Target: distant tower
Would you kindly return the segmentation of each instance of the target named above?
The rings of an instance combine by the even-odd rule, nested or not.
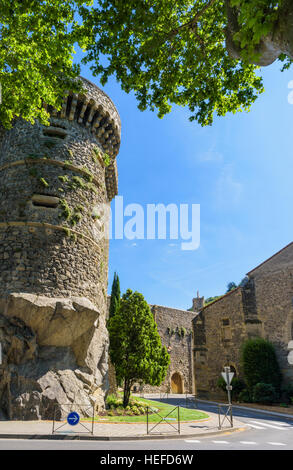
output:
[[[16,120],[12,129],[2,132],[0,156],[0,340],[3,345],[3,364],[0,368],[0,406],[11,419],[51,418],[53,405],[64,402],[84,401],[102,406],[107,383],[107,350],[108,340],[105,322],[107,308],[108,248],[107,226],[111,199],[117,194],[117,170],[115,158],[119,151],[121,127],[119,115],[113,103],[105,93],[86,79],[82,79],[84,92],[78,94],[68,93],[60,112],[48,107],[51,118],[49,128],[37,122],[33,125],[21,119]],[[7,333],[14,329],[19,338],[18,343]],[[60,416],[67,411],[59,405]]]
[[[197,289],[197,297],[192,299],[192,310],[196,312],[197,312],[203,308],[204,306],[204,297],[200,297],[199,295],[199,291]]]

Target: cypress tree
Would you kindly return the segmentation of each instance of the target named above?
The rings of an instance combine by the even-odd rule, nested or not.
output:
[[[109,318],[110,318],[114,315],[118,308],[119,307],[121,294],[120,287],[120,283],[119,278],[117,273],[115,271],[112,286],[110,302],[109,311]]]
[[[169,355],[165,346],[162,346],[161,339],[155,321],[148,304],[140,293],[127,290],[126,294],[123,295],[119,307],[113,316],[109,319],[108,326],[110,341],[110,358],[115,367],[117,380],[120,383],[124,382],[124,395],[123,404],[125,408],[129,404],[130,392],[133,383],[140,381],[147,384],[159,386],[165,378],[170,361]]]

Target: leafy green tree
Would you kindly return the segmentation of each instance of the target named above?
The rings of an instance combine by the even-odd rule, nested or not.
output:
[[[80,86],[76,80],[80,72],[79,64],[74,64],[75,44],[84,50],[83,62],[90,64],[94,75],[99,76],[103,85],[113,74],[125,92],[135,92],[140,110],[156,110],[160,118],[171,110],[172,105],[187,106],[191,112],[190,120],[196,120],[202,125],[212,124],[214,115],[223,116],[227,113],[248,110],[263,89],[262,80],[256,69],[258,65],[267,65],[278,59],[284,62],[284,68],[289,68],[293,57],[293,0],[156,0],[95,0],[2,0],[0,6],[0,82],[2,86],[2,103],[0,107],[0,121],[5,126],[9,126],[14,118],[20,116],[32,122],[35,118],[48,123],[48,115],[42,106],[42,101],[60,110],[63,93],[70,88],[77,92]]]
[[[122,297],[119,307],[115,314],[109,319],[108,326],[110,341],[110,358],[115,367],[118,382],[124,382],[124,388],[123,407],[128,406],[132,384],[141,381],[148,384],[157,386],[161,384],[166,375],[170,360],[166,347],[162,347],[161,340],[152,314],[149,306],[145,300],[142,294],[128,290]]]
[[[64,93],[70,89],[77,90],[81,88],[76,80],[81,68],[73,63],[74,45],[77,40],[76,22],[74,18],[80,5],[84,7],[92,2],[65,0],[60,1],[52,0],[33,1],[29,0],[1,0],[0,7],[0,78],[2,98],[0,108],[0,121],[5,127],[9,126],[14,118],[20,116],[24,119],[33,122],[36,117],[45,123],[48,119],[48,114],[42,106],[42,102],[60,109]]]
[[[273,345],[267,340],[260,338],[253,338],[255,339],[250,339],[245,342],[242,348],[241,355],[241,360],[244,377],[244,379],[251,397],[252,398],[254,385],[261,383],[271,384],[278,394],[280,391],[282,378],[281,373]]]
[[[109,312],[109,318],[114,315],[118,308],[120,303],[121,294],[120,285],[120,281],[117,273],[115,271],[112,286],[110,301]]]
[[[210,296],[212,297],[207,297],[209,298],[205,299],[205,305],[209,305],[208,304],[213,302],[222,296]]]
[[[289,65],[293,56],[293,5],[291,0],[276,1],[251,0],[159,0],[155,2],[148,0],[99,0],[98,6],[90,11],[85,10],[83,15],[85,27],[91,32],[92,37],[88,36],[86,62],[92,62],[92,72],[100,77],[103,85],[112,74],[120,82],[123,90],[127,92],[134,91],[141,110],[149,109],[157,111],[160,118],[170,111],[172,105],[187,106],[191,113],[190,120],[196,120],[202,125],[212,124],[214,114],[223,117],[226,113],[247,110],[263,90],[262,80],[257,73],[255,64],[267,65],[279,57]]]
[[[237,288],[237,284],[234,282],[230,282],[227,284],[227,288],[226,293],[227,293]]]

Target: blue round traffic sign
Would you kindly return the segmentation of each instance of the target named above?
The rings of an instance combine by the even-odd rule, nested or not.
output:
[[[78,424],[79,423],[80,417],[78,413],[76,412],[70,412],[67,417],[67,420],[68,424],[73,426]]]

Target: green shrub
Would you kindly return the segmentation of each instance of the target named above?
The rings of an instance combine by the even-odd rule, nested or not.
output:
[[[254,403],[270,404],[276,401],[277,399],[277,394],[274,386],[270,384],[266,383],[257,383],[253,388],[253,393],[252,398]]]
[[[115,394],[109,394],[106,399],[106,407],[111,408],[116,408],[122,404],[122,400],[118,398]]]
[[[282,387],[282,398],[285,402],[289,404],[293,398],[293,384],[287,384]]]
[[[138,407],[137,406],[133,406],[132,409],[133,414],[136,415],[140,415],[141,413]]]
[[[244,390],[246,386],[244,381],[241,379],[237,377],[233,377],[232,381],[231,382],[232,390],[231,394],[233,399],[237,399],[239,398],[239,394]],[[222,376],[218,379],[217,385],[219,388],[225,392],[227,392],[226,388],[227,384]]]
[[[239,393],[238,400],[240,402],[246,403],[250,403],[252,400],[249,392],[248,389],[245,389]]]
[[[113,416],[116,414],[121,415],[125,414],[130,416],[137,415],[141,415],[146,414],[146,410],[147,406],[144,402],[140,402],[135,400],[131,398],[128,405],[124,409],[123,404],[123,399],[118,396],[114,394],[109,394],[106,399],[106,408],[113,413],[109,416]],[[108,414],[109,415],[109,411]]]
[[[246,387],[246,385],[243,379],[236,377],[234,377],[231,382],[232,387],[232,397],[235,397],[233,398],[238,399],[240,394]]]
[[[227,385],[223,377],[221,376],[220,376],[217,382],[217,387],[221,389],[222,391],[226,391],[226,385]]]
[[[241,360],[245,383],[251,395],[253,394],[253,387],[259,383],[271,384],[275,389],[276,393],[280,393],[282,377],[274,348],[270,342],[262,338],[248,339],[242,347],[241,356]]]
[[[145,408],[148,406],[143,402],[139,401],[132,401],[132,404],[136,405],[134,406],[139,406]]]

